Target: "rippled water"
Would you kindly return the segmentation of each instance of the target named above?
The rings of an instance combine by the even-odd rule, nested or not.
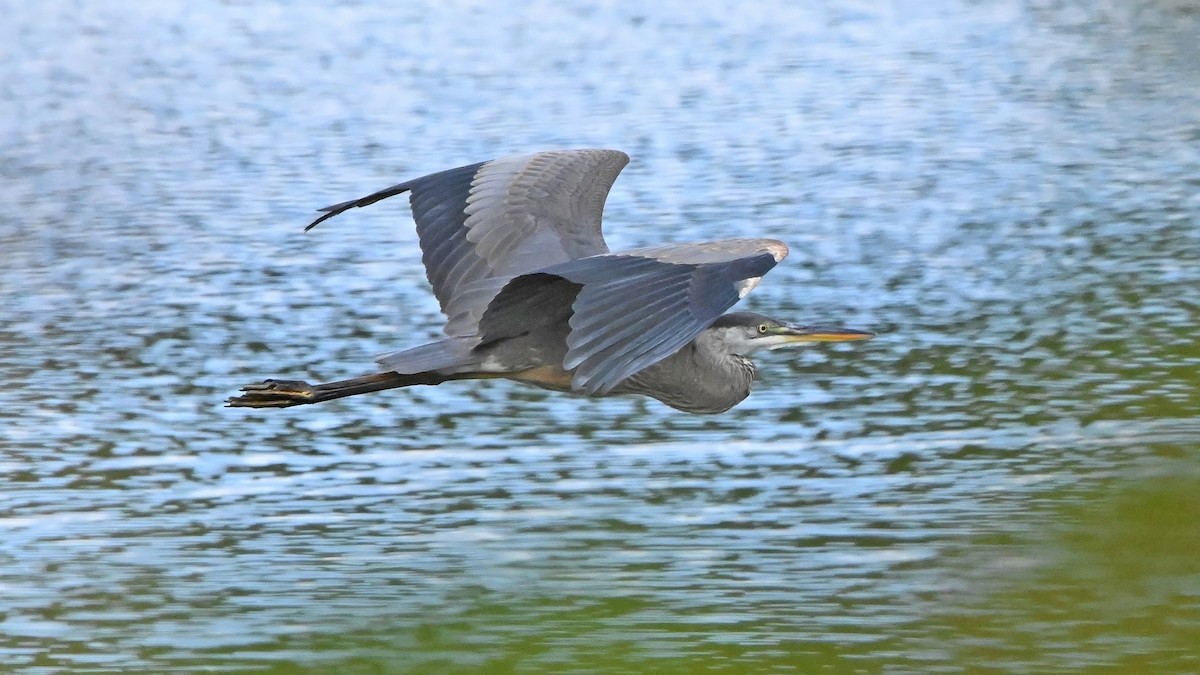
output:
[[[1194,671],[1200,669],[1200,53],[1200,13],[1188,2],[727,3],[696,1],[610,7],[607,3],[174,3],[0,2],[0,198],[0,548],[0,664],[12,669],[291,672],[653,670],[936,672],[961,669]],[[332,380],[371,371],[373,354],[420,342],[440,330],[403,199],[347,215],[304,235],[312,210],[426,172],[506,154],[560,146],[617,146],[635,157],[611,195],[606,222],[612,247],[730,236],[777,236],[793,253],[744,304],[787,319],[835,321],[879,331],[876,341],[760,358],[764,381],[745,403],[722,417],[688,416],[642,399],[578,400],[497,381],[398,391],[280,412],[221,408],[238,385],[272,375]]]

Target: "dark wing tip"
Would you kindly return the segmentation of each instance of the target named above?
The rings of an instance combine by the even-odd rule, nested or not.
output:
[[[322,222],[342,213],[347,210],[358,206],[359,199],[339,204],[318,209],[319,212],[325,212],[304,228],[305,233],[310,230]]]
[[[304,228],[306,232],[310,230],[317,225],[352,208],[368,206],[382,200],[408,191],[412,186],[412,181],[398,184],[363,197],[318,209],[318,211],[324,213]]]

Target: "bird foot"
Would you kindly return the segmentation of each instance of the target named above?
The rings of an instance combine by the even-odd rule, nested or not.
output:
[[[228,399],[226,403],[226,407],[280,408],[306,404],[314,402],[316,393],[312,385],[304,381],[269,379],[257,384],[251,384],[241,388],[244,395]]]

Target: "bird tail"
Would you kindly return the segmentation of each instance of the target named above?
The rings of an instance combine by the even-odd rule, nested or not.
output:
[[[406,374],[384,372],[333,382],[311,385],[305,381],[269,379],[257,384],[247,385],[240,390],[244,393],[227,401],[227,407],[280,408],[317,403],[349,396],[395,388],[419,385],[435,385],[453,379],[462,379],[464,375],[449,375],[433,372]]]
[[[445,373],[455,373],[475,369],[478,364],[478,358],[472,351],[479,343],[479,337],[452,337],[431,343],[382,355],[376,358],[376,362],[388,370],[403,374],[419,374],[434,371]]]

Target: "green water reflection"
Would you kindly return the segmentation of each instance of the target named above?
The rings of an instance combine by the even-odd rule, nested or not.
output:
[[[992,667],[1001,670],[1079,669],[1094,672],[1190,672],[1200,664],[1200,540],[1197,535],[1200,495],[1194,465],[1185,469],[1190,475],[1175,474],[1181,467],[1171,462],[1132,477],[1115,478],[1066,499],[1069,506],[1046,509],[1041,527],[1011,540],[970,550],[964,557],[979,566],[965,577],[962,592],[939,604],[930,619],[913,627],[930,655],[945,662]]]
[[[759,672],[768,671],[903,672],[986,671],[1188,672],[1196,669],[1200,651],[1200,550],[1197,535],[1200,501],[1196,472],[1181,476],[1178,461],[1146,463],[1132,476],[1117,476],[1082,487],[1066,485],[1043,493],[1020,514],[1010,528],[966,539],[941,553],[936,577],[910,573],[902,566],[863,583],[907,585],[913,618],[901,620],[870,616],[871,593],[856,593],[853,586],[822,600],[855,616],[841,625],[828,617],[806,623],[806,606],[779,608],[789,635],[780,635],[776,622],[731,608],[715,615],[702,610],[682,614],[662,605],[661,593],[638,587],[637,576],[671,569],[671,563],[630,564],[624,575],[585,580],[567,566],[549,573],[578,584],[568,591],[546,592],[535,584],[500,595],[483,584],[461,586],[441,607],[420,609],[391,625],[377,621],[349,633],[316,633],[259,646],[271,672],[556,672],[574,667],[627,672]],[[613,556],[601,540],[589,546],[589,556]],[[243,663],[256,649],[241,647],[228,663]],[[704,576],[681,582],[703,594]],[[217,666],[226,660],[216,652],[210,662]],[[277,662],[294,651],[296,662]]]

